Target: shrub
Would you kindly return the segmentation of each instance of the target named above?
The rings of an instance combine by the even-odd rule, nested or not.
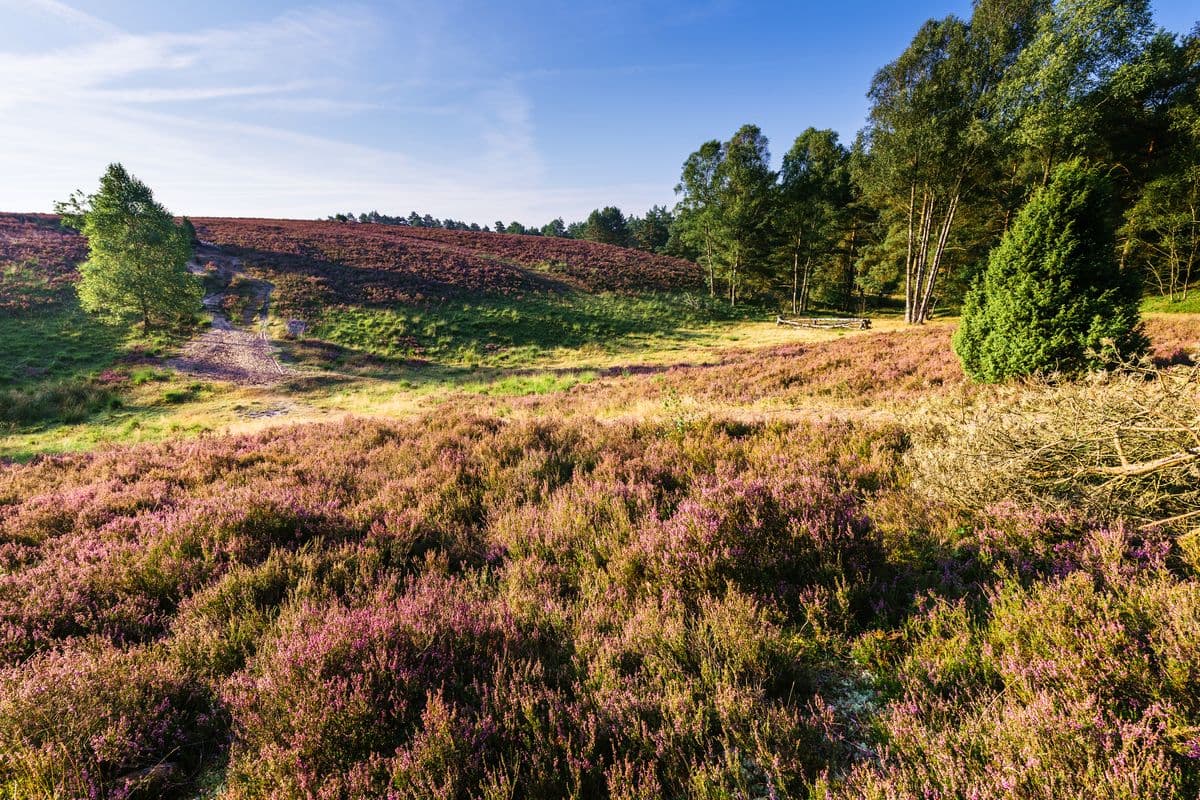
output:
[[[43,654],[23,665],[0,671],[0,796],[8,798],[94,797],[157,797],[174,795],[218,745],[223,725],[205,688],[193,683],[157,649],[119,650],[97,641],[85,641]]]
[[[120,397],[113,387],[98,380],[87,378],[79,378],[34,384],[30,386],[0,390],[0,423],[16,426],[45,422],[73,423],[81,421],[102,410],[121,407]]]
[[[1076,161],[1059,166],[1046,186],[1035,193],[990,257],[981,281],[967,294],[954,345],[966,372],[978,380],[992,382],[1025,375],[1075,371],[1100,365],[1115,355],[1128,358],[1144,349],[1147,343],[1139,325],[1140,288],[1132,271],[1122,270],[1116,260],[1108,181],[1100,172]]]
[[[898,685],[897,699],[880,710],[880,761],[860,763],[840,791],[842,797],[1115,798],[1192,797],[1200,786],[1200,723],[1197,617],[1200,612],[1200,583],[1175,579],[1158,556],[1149,554],[1121,529],[1099,529],[1078,541],[1078,566],[1061,577],[1024,583],[1010,575],[989,588],[978,613],[969,613],[966,603],[934,602],[907,625],[905,655],[891,668]]]

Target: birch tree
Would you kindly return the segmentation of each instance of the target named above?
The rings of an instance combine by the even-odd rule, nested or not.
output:
[[[876,73],[869,95],[872,102],[867,133],[871,154],[867,188],[877,203],[906,228],[905,277],[905,320],[912,325],[925,322],[930,314],[956,216],[964,191],[968,191],[978,157],[975,103],[966,74],[969,64],[970,41],[968,24],[950,16],[942,21],[927,21],[902,56]]]
[[[756,125],[743,125],[724,146],[724,156],[717,169],[717,187],[716,208],[718,240],[727,270],[730,305],[736,305],[743,274],[747,267],[764,258],[768,247],[775,177],[769,165],[770,157],[767,139]]]
[[[717,230],[720,214],[718,205],[721,193],[719,168],[724,156],[724,146],[719,140],[709,140],[684,161],[680,183],[675,188],[675,193],[683,195],[676,207],[676,227],[685,244],[698,252],[707,272],[709,293],[712,298],[716,296],[716,281]]]
[[[189,227],[176,223],[168,211],[154,199],[151,190],[119,164],[111,164],[101,179],[99,191],[89,196],[78,192],[69,200],[56,206],[66,225],[78,229],[87,237],[89,253],[87,261],[80,265],[79,298],[83,309],[116,320],[139,320],[145,332],[157,323],[176,323],[187,320],[199,308],[203,290],[198,280],[188,272],[186,265],[192,254],[192,233]]]
[[[1023,150],[1035,180],[1045,185],[1055,165],[1084,153],[1100,134],[1103,105],[1113,98],[1104,90],[1125,65],[1132,63],[1152,40],[1154,28],[1148,0],[1058,0],[1046,6],[1037,18],[1034,35],[1014,61],[997,90],[997,109],[1011,139]]]
[[[807,312],[812,289],[814,270],[819,261],[829,256],[834,249],[849,199],[848,151],[839,143],[836,131],[808,128],[799,136],[783,159],[780,175],[777,217],[785,256],[790,261],[791,283],[791,310],[793,314]]]

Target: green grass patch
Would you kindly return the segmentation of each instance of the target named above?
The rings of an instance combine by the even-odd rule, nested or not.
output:
[[[133,330],[104,322],[82,310],[72,287],[51,287],[42,276],[25,267],[0,268],[0,348],[0,429],[9,433],[37,428],[78,423],[102,414],[128,410],[129,393],[136,386],[170,379],[170,372],[149,367],[123,368],[116,364],[133,350],[144,356],[160,355],[176,341],[163,332],[139,339]]]
[[[179,404],[198,399],[202,396],[209,387],[206,383],[194,382],[183,386],[174,387],[166,390],[162,396],[162,402],[169,404]]]
[[[1200,313],[1200,285],[1190,289],[1186,300],[1178,299],[1173,303],[1166,297],[1155,295],[1144,298],[1141,305],[1143,313]]]
[[[345,349],[390,360],[422,360],[448,365],[515,367],[532,364],[565,351],[585,349],[615,353],[694,338],[699,330],[720,323],[762,315],[759,309],[729,309],[721,303],[690,295],[667,294],[632,296],[609,294],[530,295],[521,299],[499,298],[427,307],[403,306],[391,308],[342,307],[331,310],[313,324],[310,335]]]
[[[129,376],[130,383],[135,386],[139,386],[154,382],[160,382],[168,380],[171,375],[168,371],[158,369],[151,367],[140,367],[130,371]]]
[[[596,379],[597,372],[589,370],[572,370],[559,373],[547,371],[527,375],[523,374],[507,375],[494,380],[465,380],[458,386],[462,391],[492,396],[504,396],[508,397],[549,394],[564,391],[576,385],[588,383]]]
[[[18,310],[0,309],[0,387],[10,387],[32,381],[73,379],[98,371],[112,364],[123,352],[126,336],[125,330],[103,322],[81,310],[73,291],[49,289],[34,276],[9,269],[0,280],[0,292],[7,297],[22,296],[26,306]]]
[[[123,404],[120,395],[113,387],[89,378],[72,378],[67,380],[47,381],[14,388],[0,389],[0,424],[15,428],[45,422],[68,423],[79,422],[103,410],[120,408]]]

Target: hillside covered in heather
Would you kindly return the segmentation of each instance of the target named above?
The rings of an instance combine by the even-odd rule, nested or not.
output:
[[[684,260],[623,247],[565,238],[317,221],[201,218],[194,220],[199,237],[244,258],[248,263],[321,284],[338,302],[434,300],[492,293],[508,294],[535,291],[649,291],[694,290],[702,286],[701,268]],[[59,280],[86,256],[86,241],[74,231],[60,227],[56,215],[0,212],[0,263],[33,263],[43,273]]]
[[[1200,800],[1200,32],[1193,0],[980,0],[934,3],[540,3],[273,3],[147,4],[46,0],[5,5],[0,43],[0,206],[50,212],[0,214],[0,800]]]
[[[610,291],[698,290],[702,285],[701,269],[691,262],[618,246],[565,238],[382,225],[284,220],[217,219],[202,218],[194,220],[199,237],[241,255],[250,263],[290,275],[320,280],[338,302],[434,300],[474,293],[512,293],[559,290]]]

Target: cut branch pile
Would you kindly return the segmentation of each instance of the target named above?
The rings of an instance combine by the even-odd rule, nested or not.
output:
[[[1181,532],[1200,525],[1200,368],[1156,368],[1142,366],[1083,384],[1021,386],[1005,397],[981,405],[969,419],[931,425],[910,456],[917,481],[948,504],[969,511],[1003,500],[1035,502],[1064,510],[1078,509],[1098,518],[1127,520],[1145,529],[1163,529]]]

